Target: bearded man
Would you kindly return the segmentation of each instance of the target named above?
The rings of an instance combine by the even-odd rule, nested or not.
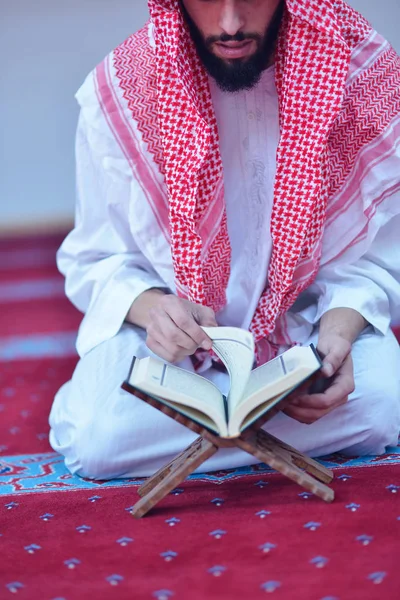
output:
[[[388,43],[357,13],[340,0],[149,0],[150,22],[117,48],[90,74],[76,96],[81,108],[76,145],[78,190],[76,225],[59,250],[58,266],[66,278],[66,295],[85,314],[76,343],[81,358],[71,380],[57,393],[50,416],[52,448],[64,455],[68,470],[93,479],[149,475],[191,443],[195,434],[119,388],[134,356],[154,355],[205,376],[225,391],[230,381],[208,353],[212,343],[199,326],[231,325],[249,329],[255,335],[258,365],[295,344],[317,343],[324,358],[323,374],[333,382],[324,393],[300,394],[265,426],[270,433],[313,457],[338,451],[353,455],[384,453],[386,446],[396,444],[400,427],[400,351],[389,325],[400,304],[400,61]],[[252,464],[254,457],[231,449],[217,452],[201,469],[212,470]]]

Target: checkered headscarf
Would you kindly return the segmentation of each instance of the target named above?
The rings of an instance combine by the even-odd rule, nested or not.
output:
[[[286,341],[280,333],[280,320],[296,299],[314,280],[319,267],[328,199],[332,191],[332,146],[340,163],[347,160],[339,137],[332,143],[332,133],[342,109],[352,50],[370,35],[371,28],[365,20],[341,0],[286,0],[286,8],[279,37],[276,58],[276,79],[280,111],[280,132],[271,227],[273,250],[268,273],[268,285],[261,297],[250,327],[258,343],[258,355],[261,362],[270,358],[279,343]],[[156,51],[149,46],[147,29],[134,35],[115,51],[114,62],[119,82],[145,141],[165,181],[168,193],[169,231],[177,290],[180,295],[218,311],[224,306],[230,271],[230,249],[223,191],[223,176],[217,126],[206,72],[199,59],[180,10],[178,0],[148,0]],[[358,149],[369,140],[360,135],[356,142]],[[342,167],[342,179],[347,175]]]

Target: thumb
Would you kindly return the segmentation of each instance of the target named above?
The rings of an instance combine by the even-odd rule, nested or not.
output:
[[[343,343],[337,343],[326,355],[323,360],[322,373],[327,377],[332,377],[336,373],[343,363],[349,354],[351,350],[351,344],[343,340]]]
[[[330,362],[328,362],[328,359],[324,359],[322,368],[321,370],[324,375],[328,378],[332,377],[333,375],[336,371],[337,370],[334,365]]]

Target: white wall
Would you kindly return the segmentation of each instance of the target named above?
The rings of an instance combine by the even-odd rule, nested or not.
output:
[[[9,2],[0,0],[0,55],[3,59],[0,71],[0,231],[22,223],[34,225],[67,221],[72,218],[74,201],[74,139],[77,117],[77,109],[74,94],[89,71],[114,47],[145,22],[147,14],[146,0],[70,0],[64,3],[56,0],[13,0]],[[400,53],[400,4],[399,0],[350,0],[351,4],[369,18],[375,27],[389,39]]]
[[[74,95],[89,71],[115,46],[144,24],[147,17],[147,6],[145,0],[71,0],[64,2],[57,0],[0,0],[0,55],[3,59],[0,71],[0,230],[4,230],[6,224],[56,222],[71,219],[74,201],[74,138],[78,113]]]

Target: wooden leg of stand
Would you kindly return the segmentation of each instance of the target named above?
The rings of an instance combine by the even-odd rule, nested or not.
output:
[[[333,472],[311,458],[303,454],[294,448],[261,429],[257,432],[259,439],[263,439],[266,445],[273,443],[273,449],[275,453],[278,448],[290,454],[292,462],[300,468],[305,470],[306,472],[315,477],[324,483],[329,483],[333,480],[334,476]]]
[[[330,503],[334,498],[334,491],[323,483],[314,478],[309,474],[301,469],[293,462],[291,454],[287,451],[279,446],[274,440],[270,438],[269,434],[260,429],[257,431],[252,431],[246,436],[241,437],[236,440],[236,444],[243,449],[271,467],[294,481],[302,487],[313,493],[325,501]]]
[[[136,518],[141,518],[178,485],[183,481],[197,468],[206,460],[212,456],[219,448],[213,444],[208,440],[201,438],[201,444],[199,444],[196,451],[186,458],[184,453],[178,456],[172,464],[168,465],[169,469],[168,473],[144,496],[135,504],[131,514]]]
[[[197,453],[202,444],[202,438],[198,437],[195,441],[180,454],[177,456],[169,463],[160,468],[157,472],[146,480],[138,489],[138,494],[142,497],[149,493],[152,489],[176,468],[176,465],[190,458],[193,453]]]

